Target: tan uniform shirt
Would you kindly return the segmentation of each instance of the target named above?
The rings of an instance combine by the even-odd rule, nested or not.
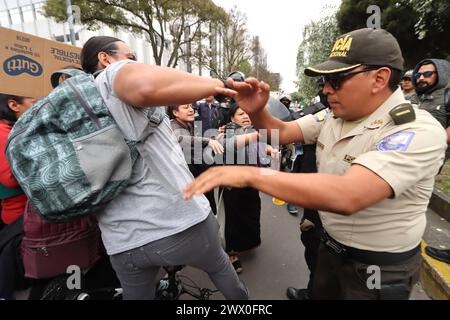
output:
[[[307,144],[317,143],[317,172],[344,176],[350,166],[356,164],[363,166],[374,172],[388,183],[394,191],[394,198],[384,200],[351,216],[346,216],[323,211],[319,211],[325,230],[335,239],[341,243],[351,247],[367,250],[385,252],[404,252],[414,248],[420,243],[426,224],[426,210],[433,189],[435,177],[443,163],[444,153],[447,146],[445,132],[440,124],[426,111],[416,110],[416,121],[396,126],[388,113],[394,107],[405,102],[402,92],[399,88],[372,114],[341,137],[344,121],[329,114],[325,118],[315,115],[310,115],[297,120]]]

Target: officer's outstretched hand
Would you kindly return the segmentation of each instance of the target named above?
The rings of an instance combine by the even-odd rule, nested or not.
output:
[[[220,167],[214,167],[209,169],[198,177],[183,190],[184,194],[183,199],[188,200],[197,195],[201,195],[219,186],[225,186],[239,188],[249,187],[252,175],[254,174],[253,170],[258,170],[258,168],[254,168],[247,166],[244,167],[240,166],[222,166]]]
[[[238,82],[231,79],[227,79],[227,83],[230,87],[236,91],[236,95],[233,97],[234,99],[244,111],[250,114],[256,113],[263,110],[267,104],[270,94],[270,86],[262,81],[260,82],[255,78],[251,77],[246,79],[245,82]]]

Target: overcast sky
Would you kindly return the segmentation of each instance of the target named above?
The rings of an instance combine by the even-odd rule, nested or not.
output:
[[[247,16],[247,25],[252,36],[259,35],[262,44],[267,54],[269,67],[271,71],[280,73],[283,79],[281,87],[284,91],[290,93],[296,90],[293,81],[297,80],[295,75],[297,50],[302,39],[302,33],[304,26],[312,20],[318,20],[322,15],[322,10],[325,5],[333,5],[338,7],[342,0],[315,0],[311,1],[287,0],[276,0],[272,1],[262,0],[213,0],[213,2],[227,10],[235,6]]]

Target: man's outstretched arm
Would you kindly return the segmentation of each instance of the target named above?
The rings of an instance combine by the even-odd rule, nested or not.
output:
[[[252,167],[217,167],[210,169],[200,176],[185,189],[185,200],[195,195],[200,195],[219,186],[224,186],[240,188],[251,187],[292,204],[305,208],[312,208],[344,215],[351,215],[393,195],[393,190],[387,182],[370,170],[360,165],[353,165],[344,176],[340,176],[325,174],[296,174],[279,172],[267,169]]]

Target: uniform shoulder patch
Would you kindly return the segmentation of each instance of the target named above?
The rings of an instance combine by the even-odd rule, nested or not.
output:
[[[416,133],[412,132],[405,131],[403,132],[399,132],[386,137],[380,142],[376,145],[376,149],[379,151],[406,151]]]

